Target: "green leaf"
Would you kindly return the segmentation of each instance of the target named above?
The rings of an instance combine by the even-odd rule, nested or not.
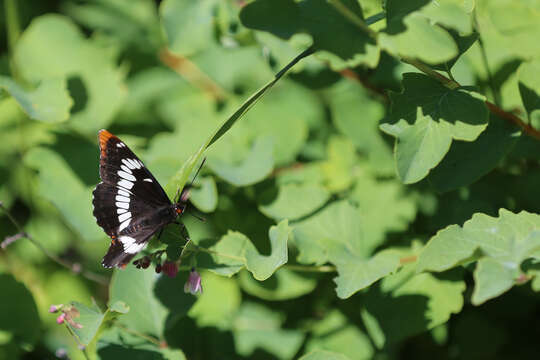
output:
[[[160,13],[163,25],[168,41],[168,47],[171,51],[184,56],[190,56],[208,47],[208,44],[214,42],[214,13],[218,3],[216,0],[205,0],[194,2],[188,2],[180,0],[166,0],[160,4]]]
[[[49,149],[43,148],[34,148],[26,154],[24,161],[28,166],[39,171],[38,178],[38,193],[44,198],[52,203],[60,212],[69,225],[83,238],[90,241],[103,238],[103,234],[100,228],[96,224],[94,217],[92,215],[91,189],[85,187],[81,180],[75,175],[69,165],[55,152]]]
[[[330,195],[328,191],[323,186],[316,184],[287,184],[279,186],[277,197],[271,203],[263,205],[259,205],[259,210],[267,216],[276,220],[287,219],[292,220],[297,219],[309,214],[322,206],[329,199]]]
[[[440,192],[444,192],[456,189],[460,187],[469,185],[488,173],[498,166],[520,137],[520,131],[516,126],[510,123],[505,119],[492,115],[490,122],[486,130],[473,142],[453,142],[449,151],[445,157],[436,168],[432,170],[427,178],[436,191]]]
[[[35,18],[19,39],[13,55],[13,60],[22,75],[27,81],[36,82],[52,79],[59,79],[78,84],[77,94],[71,93],[75,100],[69,124],[78,130],[92,135],[109,124],[125,98],[126,91],[122,82],[124,76],[118,67],[110,49],[105,48],[96,41],[85,39],[82,33],[69,18],[54,14],[50,14]]]
[[[315,351],[309,352],[309,353],[302,356],[299,360],[348,360],[350,359],[346,356],[342,354],[328,351],[316,350]]]
[[[11,338],[21,346],[25,346],[32,345],[38,341],[40,334],[40,319],[38,313],[37,307],[32,294],[25,285],[19,282],[10,274],[0,274],[0,287],[5,293],[0,311],[0,332],[5,332],[11,334]]]
[[[321,320],[315,323],[312,330],[312,336],[306,346],[306,351],[321,350],[327,350],[340,353],[343,358],[358,359],[371,359],[374,354],[373,348],[367,335],[351,322],[338,310],[332,310]]]
[[[233,318],[241,303],[241,295],[239,287],[235,280],[226,278],[206,272],[202,274],[202,282],[204,290],[188,313],[189,316],[195,319],[198,326],[203,327],[213,326],[222,329],[230,329],[232,324]]]
[[[420,10],[420,13],[428,17],[433,22],[441,25],[447,28],[451,28],[461,34],[470,34],[473,30],[472,25],[473,21],[471,17],[472,9],[466,6],[467,1],[451,0],[443,0],[436,2],[430,2]]]
[[[389,35],[384,33],[380,33],[378,38],[381,48],[394,55],[418,59],[429,64],[438,64],[442,62],[449,61],[458,55],[458,49],[450,34],[438,26],[431,23],[422,15],[417,13],[413,13],[403,19],[406,26],[406,31],[395,35]]]
[[[249,28],[269,32],[283,39],[288,39],[297,33],[306,33],[312,36],[314,45],[317,50],[325,50],[340,57],[342,61],[355,60],[355,57],[367,53],[369,48],[374,42],[367,33],[354,24],[331,4],[325,1],[317,0],[305,0],[301,1],[285,0],[257,0],[243,7],[240,16],[243,25]],[[349,12],[359,19],[363,19],[362,10],[357,2],[349,0],[342,0],[341,5]],[[376,56],[378,60],[378,50],[368,57],[369,61],[374,67],[372,57]]]
[[[320,264],[329,261],[335,264],[339,275],[334,280],[337,285],[336,291],[339,298],[348,298],[356,292],[370,285],[374,282],[396,270],[399,265],[399,254],[392,250],[381,251],[370,258],[371,245],[365,240],[362,226],[363,220],[359,211],[346,201],[339,201],[328,206],[319,213],[295,225],[294,230],[294,243],[299,250],[298,261],[304,263],[314,262]]]
[[[291,230],[287,220],[282,220],[278,225],[270,227],[269,233],[271,250],[270,255],[266,256],[260,254],[248,238],[241,233],[229,231],[212,249],[216,253],[213,255],[215,263],[225,265],[224,269],[212,269],[214,272],[230,276],[240,270],[244,266],[253,274],[254,278],[260,281],[268,279],[280,266],[286,263],[288,258],[287,245]]]
[[[448,131],[448,127],[432,121],[430,117],[422,114],[421,108],[418,108],[418,112],[415,124],[410,126],[405,120],[400,120],[397,124],[393,125],[384,124],[380,126],[382,130],[396,137],[395,154],[398,175],[405,185],[417,182],[426,177],[430,170],[436,166],[443,158],[448,151],[450,147],[452,139]]]
[[[440,162],[449,149],[452,139],[468,141],[473,141],[487,128],[488,112],[483,97],[475,93],[462,89],[448,89],[436,81],[422,74],[406,73],[403,79],[404,92],[400,94],[392,94],[392,108],[387,123],[381,125],[382,130],[396,138],[395,154],[398,173],[403,182],[407,184],[417,182],[426,176],[430,170]]]
[[[521,65],[518,70],[519,88],[523,104],[529,116],[529,119],[531,119],[533,111],[540,109],[540,60],[535,60],[530,62],[526,62]]]
[[[432,237],[420,255],[418,262],[418,271],[442,271],[472,260],[479,260],[474,274],[475,282],[475,288],[472,300],[473,304],[477,305],[497,296],[510,289],[515,283],[521,271],[520,266],[523,261],[530,258],[538,258],[538,249],[540,249],[540,216],[523,211],[517,214],[501,209],[498,218],[492,217],[482,214],[476,214],[461,227],[452,225],[440,231],[436,236]]]
[[[266,280],[261,282],[254,280],[252,276],[249,276],[247,272],[241,272],[239,278],[242,289],[247,293],[265,300],[270,300],[272,301],[294,299],[312,292],[318,283],[314,277],[302,276],[302,274],[283,268],[278,271],[272,276]]]
[[[147,333],[159,337],[163,334],[165,319],[167,315],[167,310],[163,304],[159,301],[154,292],[154,288],[156,283],[156,275],[151,271],[143,271],[132,266],[128,266],[123,270],[116,270],[113,275],[110,285],[110,294],[109,303],[111,307],[117,302],[120,301],[128,305],[130,309],[129,313],[121,317],[119,321],[127,327],[138,332]]]
[[[236,316],[234,321],[233,330],[235,346],[238,353],[243,356],[250,356],[258,348],[265,350],[279,359],[292,359],[300,347],[304,338],[304,334],[298,330],[281,329],[281,325],[283,322],[279,313],[270,310],[259,304],[248,302],[244,302]]]
[[[370,288],[363,301],[362,316],[368,332],[374,340],[378,348],[388,346],[447,322],[452,314],[459,313],[463,307],[464,303],[463,293],[466,287],[460,272],[455,272],[442,277],[436,277],[429,273],[415,274],[416,264],[409,264],[395,274],[389,276],[381,281],[379,288]]]
[[[226,163],[222,160],[215,157],[209,157],[208,161],[208,165],[219,177],[232,184],[238,186],[245,186],[254,184],[262,180],[270,174],[274,166],[273,151],[273,142],[267,137],[257,139],[250,152],[245,160],[240,165],[236,166]]]
[[[197,182],[195,187],[190,190],[189,200],[194,204],[196,208],[202,211],[207,213],[212,212],[216,209],[218,203],[218,199],[217,188],[213,177],[209,176],[210,177],[203,177]]]
[[[47,79],[42,81],[36,89],[32,90],[26,90],[9,78],[0,75],[0,88],[2,88],[14,97],[23,110],[30,118],[46,122],[59,122],[66,121],[70,116],[69,111],[73,102],[66,89],[66,81],[63,79]]]

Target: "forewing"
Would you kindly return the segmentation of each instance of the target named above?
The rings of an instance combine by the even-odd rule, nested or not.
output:
[[[170,204],[170,200],[161,186],[148,169],[144,165],[140,159],[128,148],[126,144],[106,130],[100,130],[99,134],[100,158],[100,175],[102,182],[111,185],[135,195],[137,199],[155,207],[159,207],[166,204]]]

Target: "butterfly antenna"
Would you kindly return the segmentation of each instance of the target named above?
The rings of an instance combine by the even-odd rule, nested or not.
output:
[[[202,222],[206,222],[206,219],[205,218],[194,213],[192,212],[194,211],[187,212],[189,213],[189,214]]]

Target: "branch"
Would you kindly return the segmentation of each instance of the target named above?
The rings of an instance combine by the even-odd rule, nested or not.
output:
[[[166,65],[189,82],[203,91],[209,94],[215,99],[222,102],[228,95],[227,91],[222,88],[207,75],[197,67],[197,65],[192,62],[187,58],[173,53],[166,49],[160,51],[159,56],[160,60]]]
[[[8,245],[21,238],[26,238],[31,242],[50,259],[65,268],[76,274],[80,274],[87,279],[103,285],[108,285],[108,279],[100,275],[83,269],[80,263],[72,263],[62,259],[50,252],[39,242],[26,232],[24,231],[22,227],[11,214],[0,200],[0,207],[5,213],[10,221],[17,229],[18,233],[5,239],[0,246],[5,249]]]

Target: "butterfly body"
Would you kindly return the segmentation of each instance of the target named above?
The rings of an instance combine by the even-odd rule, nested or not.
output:
[[[118,138],[106,130],[101,130],[98,135],[100,150],[100,175],[102,182],[98,184],[93,192],[94,215],[98,224],[111,238],[111,244],[107,253],[104,257],[102,263],[103,267],[125,267],[133,257],[145,247],[152,236],[168,224],[176,221],[177,217],[183,213],[186,205],[184,201],[171,202],[163,189],[151,173],[131,150]]]

